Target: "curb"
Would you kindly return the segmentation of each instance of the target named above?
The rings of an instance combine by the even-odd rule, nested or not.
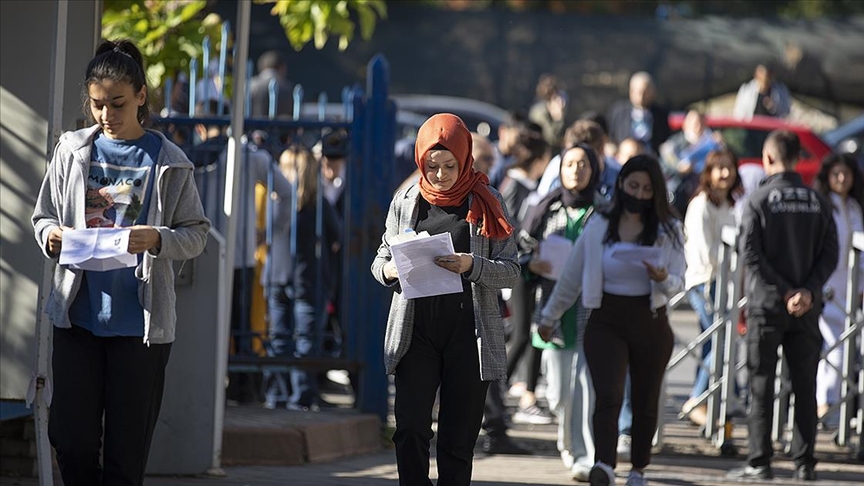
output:
[[[282,465],[286,466],[326,462],[346,457],[378,451],[382,448],[381,421],[376,415],[367,414],[311,412],[296,412],[292,420],[279,420],[271,415],[273,411],[261,410],[253,420],[245,419],[242,424],[231,424],[227,421],[223,431],[222,466]]]

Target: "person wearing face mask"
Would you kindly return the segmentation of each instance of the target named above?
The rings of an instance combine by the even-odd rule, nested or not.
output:
[[[651,445],[657,423],[659,395],[666,366],[671,355],[674,340],[665,308],[671,297],[683,290],[685,265],[681,224],[672,215],[666,196],[665,182],[658,161],[651,156],[636,156],[623,166],[617,180],[611,209],[590,219],[578,240],[538,320],[538,332],[548,340],[565,313],[578,300],[590,313],[585,333],[585,350],[596,398],[593,420],[596,461],[588,476],[593,486],[615,484],[614,468],[617,460],[618,419],[623,398],[625,378],[629,366],[633,410],[631,468],[627,486],[647,485],[643,472],[651,457]]]
[[[506,378],[504,330],[498,299],[499,290],[513,287],[520,274],[513,226],[499,193],[489,186],[487,176],[473,169],[472,138],[463,121],[456,115],[444,113],[432,116],[419,128],[415,150],[415,160],[422,173],[418,183],[396,193],[391,203],[381,244],[371,267],[372,274],[381,284],[394,289],[385,335],[385,365],[387,373],[395,375],[395,406],[396,430],[393,436],[400,486],[432,486],[429,476],[433,405],[440,388],[437,448],[438,484],[458,486],[471,484],[473,452],[481,424],[489,381]],[[404,298],[389,243],[393,237],[409,230],[435,234],[450,233],[455,253],[434,258],[435,265],[461,276],[463,292],[411,299]]]
[[[594,447],[591,432],[591,407],[593,400],[593,390],[584,353],[584,334],[587,313],[578,300],[564,315],[561,321],[559,339],[547,343],[535,332],[532,336],[532,345],[543,350],[541,358],[547,381],[546,396],[550,409],[558,418],[558,449],[565,464],[575,480],[586,481],[593,463]],[[574,241],[578,238],[594,210],[594,202],[600,181],[600,162],[594,149],[590,145],[580,143],[564,150],[560,157],[559,171],[560,185],[554,189],[535,206],[525,220],[519,237],[520,261],[528,270],[525,274],[537,283],[537,308],[542,308],[551,293],[556,281],[550,261],[541,258],[540,244],[554,235]]]

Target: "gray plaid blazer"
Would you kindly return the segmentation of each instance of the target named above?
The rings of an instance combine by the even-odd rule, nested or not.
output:
[[[498,294],[501,289],[512,287],[520,275],[514,231],[509,237],[503,240],[491,240],[480,235],[480,226],[471,224],[470,246],[474,261],[473,269],[467,279],[472,286],[477,342],[480,365],[480,378],[485,381],[506,378],[506,355],[503,325],[498,302]],[[398,281],[388,282],[384,279],[383,268],[392,258],[387,238],[415,227],[418,215],[419,186],[415,184],[395,194],[391,203],[386,222],[386,231],[371,267],[372,275],[382,284],[395,289],[390,308],[385,337],[385,365],[387,374],[394,374],[398,363],[408,350],[412,339],[414,316],[414,301],[403,299]],[[489,188],[501,203],[501,196],[495,189]],[[506,209],[502,203],[507,220],[511,221]],[[469,194],[469,207],[472,201]]]

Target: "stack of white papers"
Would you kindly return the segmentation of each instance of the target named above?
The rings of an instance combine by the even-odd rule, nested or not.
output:
[[[616,245],[612,251],[611,256],[619,260],[629,262],[638,265],[643,265],[643,262],[646,261],[656,267],[664,267],[663,252],[661,248],[655,246],[625,245]]]
[[[561,274],[564,268],[573,246],[573,242],[563,236],[555,234],[551,234],[544,240],[539,243],[538,259],[549,262],[552,268],[548,274],[543,274],[544,278],[557,281]]]
[[[137,266],[138,260],[136,255],[128,253],[130,230],[123,228],[90,228],[75,230],[64,230],[62,234],[62,243],[59,263],[73,268],[92,271],[106,271]]]
[[[425,232],[416,235],[413,231],[394,236],[389,239],[391,253],[398,272],[403,298],[408,299],[463,292],[461,275],[437,266],[434,261],[435,257],[451,255],[455,253],[452,241],[451,235],[446,233],[430,236]]]

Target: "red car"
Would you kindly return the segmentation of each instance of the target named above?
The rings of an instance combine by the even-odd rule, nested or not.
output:
[[[762,116],[754,116],[752,120],[747,121],[734,119],[730,116],[706,116],[706,125],[716,133],[720,134],[725,143],[739,158],[739,165],[750,164],[762,164],[762,148],[765,140],[770,132],[777,129],[787,129],[797,134],[800,138],[802,150],[801,158],[795,170],[801,174],[805,184],[811,184],[819,170],[822,158],[833,150],[808,127],[790,123],[782,119]],[[669,116],[669,127],[674,131],[681,130],[685,113],[674,113]]]

